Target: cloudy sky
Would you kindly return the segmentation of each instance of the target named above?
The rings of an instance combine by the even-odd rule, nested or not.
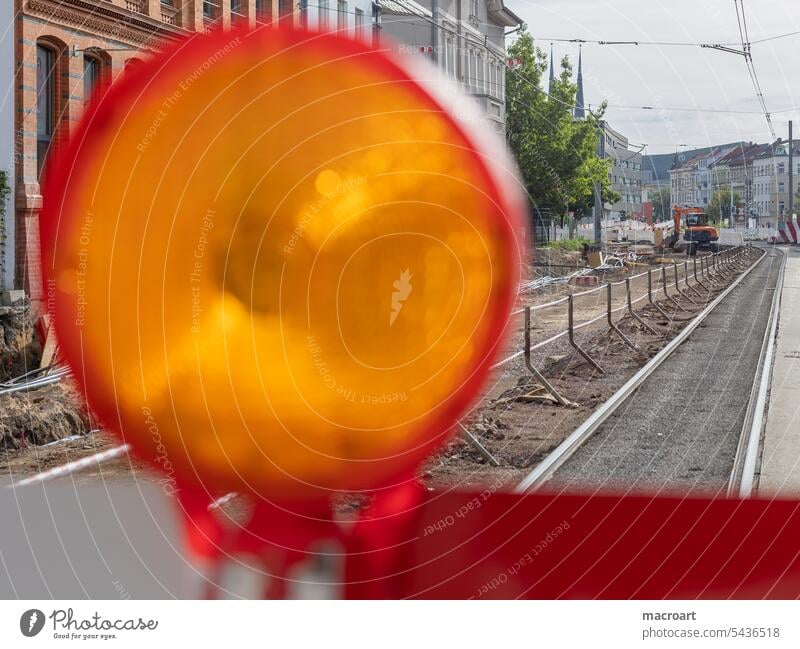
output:
[[[583,63],[586,103],[594,105],[606,98],[611,106],[606,114],[611,126],[636,143],[648,143],[646,153],[673,152],[678,144],[697,146],[741,140],[763,142],[770,140],[770,133],[742,56],[698,47],[655,45],[583,45]],[[539,46],[549,52],[551,39],[711,43],[723,43],[742,49],[734,0],[506,0],[506,5],[523,18]],[[743,0],[754,64],[778,138],[788,136],[788,120],[794,119],[796,136],[800,137],[800,82],[800,34],[759,43],[754,42],[800,30],[800,0]],[[747,114],[632,109],[624,106],[741,111],[753,111]],[[553,42],[557,59],[566,54],[577,61],[578,46],[570,43]]]

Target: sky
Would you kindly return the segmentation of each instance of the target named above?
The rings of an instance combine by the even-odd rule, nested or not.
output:
[[[594,106],[606,98],[610,105],[606,117],[611,127],[627,136],[636,149],[646,143],[645,154],[673,152],[684,144],[691,148],[736,141],[768,142],[771,135],[744,60],[740,55],[692,46],[582,45],[585,102]],[[505,0],[505,4],[525,21],[538,46],[549,53],[551,39],[569,39],[712,43],[723,43],[742,50],[734,0]],[[800,139],[800,34],[760,43],[754,41],[800,30],[800,0],[742,0],[752,49],[752,58],[777,137],[788,138],[788,120],[794,120],[796,136]],[[629,109],[621,106],[751,111],[755,114],[708,113],[685,111]],[[578,44],[553,42],[556,59],[568,54],[577,68]]]

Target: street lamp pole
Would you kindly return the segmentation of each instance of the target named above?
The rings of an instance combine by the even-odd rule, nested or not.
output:
[[[793,177],[793,124],[790,119],[788,126],[789,126],[789,143],[788,156],[789,172],[788,177],[789,193],[788,204],[789,208],[788,212],[788,216],[790,223],[793,219],[794,210],[793,207],[794,196]]]

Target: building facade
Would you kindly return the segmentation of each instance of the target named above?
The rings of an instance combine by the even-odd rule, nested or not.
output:
[[[505,130],[505,81],[506,59],[505,43],[506,27],[520,27],[522,21],[499,0],[378,0],[380,11],[380,28],[382,45],[390,44],[400,56],[411,56],[430,60],[436,67],[438,81],[452,84],[461,88],[474,98],[481,114],[496,132],[503,134]]]
[[[715,170],[719,162],[734,150],[748,144],[740,142],[703,149],[693,155],[685,156],[683,161],[679,161],[677,156],[673,168],[669,170],[671,198],[672,206],[678,205],[694,207],[707,208],[714,194]]]
[[[609,172],[612,189],[620,195],[620,200],[613,204],[606,204],[604,208],[607,216],[613,219],[623,219],[628,218],[639,219],[643,217],[642,200],[642,157],[640,152],[629,149],[629,139],[611,128],[606,121],[601,121],[601,156],[612,160],[612,166]]]
[[[23,288],[35,302],[42,299],[39,245],[39,214],[42,204],[41,187],[47,159],[62,147],[92,94],[114,82],[130,66],[174,40],[193,32],[283,23],[324,27],[371,42],[377,37],[377,7],[369,0],[305,0],[299,4],[284,0],[2,0],[2,26],[13,24],[13,32],[5,30],[1,44],[0,81],[5,88],[13,88],[13,96],[7,96],[0,111],[0,141],[4,158],[2,165],[12,193],[0,229],[0,269],[4,287]]]
[[[795,197],[800,186],[800,143],[795,143],[793,149],[793,176],[791,186],[789,180],[789,156],[788,143],[780,139],[771,145],[765,146],[765,150],[753,160],[753,193],[752,214],[759,224],[770,224],[789,218],[789,201],[790,191]],[[794,200],[793,210],[796,214],[798,200]]]
[[[754,168],[754,160],[767,149],[769,145],[763,145],[751,143],[742,143],[718,161],[714,167],[713,180],[713,192],[728,191],[732,198],[739,197],[738,204],[731,200],[733,210],[730,222],[742,225],[747,225],[747,218],[753,214],[754,196],[753,176]]]

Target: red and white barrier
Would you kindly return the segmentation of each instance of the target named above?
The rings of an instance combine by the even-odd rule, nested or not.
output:
[[[800,243],[800,240],[798,236],[800,229],[797,222],[791,219],[783,223],[778,223],[778,229],[779,241],[785,243]]]
[[[599,285],[599,279],[597,276],[587,275],[581,275],[579,276],[574,276],[570,278],[569,283],[574,285],[585,286],[595,286]]]

